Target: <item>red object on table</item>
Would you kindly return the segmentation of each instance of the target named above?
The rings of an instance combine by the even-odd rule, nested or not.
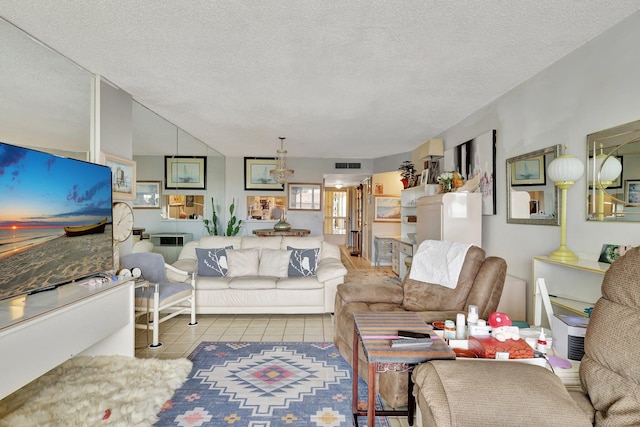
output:
[[[533,358],[534,354],[533,349],[522,339],[515,340],[509,339],[503,342],[498,340],[493,337],[478,337],[470,336],[468,344],[470,350],[471,350],[481,358],[487,358],[494,359],[497,352],[509,352],[509,359],[514,359]]]

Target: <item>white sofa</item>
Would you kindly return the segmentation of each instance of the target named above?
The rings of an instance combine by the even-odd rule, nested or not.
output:
[[[332,313],[334,309],[336,287],[343,282],[347,271],[340,259],[340,250],[337,245],[324,241],[321,236],[295,237],[203,236],[200,241],[187,242],[173,266],[183,271],[196,272],[196,313],[201,314],[215,314],[220,313],[235,314],[276,313],[298,314],[305,313]],[[307,276],[295,276],[301,272],[292,271],[290,265],[292,252],[289,248],[317,250],[317,268],[314,274]],[[226,275],[220,276],[203,275],[210,273],[209,264],[219,248],[225,248],[226,261],[220,258],[220,264],[227,268]],[[169,277],[176,281],[188,281],[187,276]],[[314,256],[299,260],[305,267],[309,267],[309,259]],[[304,274],[311,273],[305,269]]]

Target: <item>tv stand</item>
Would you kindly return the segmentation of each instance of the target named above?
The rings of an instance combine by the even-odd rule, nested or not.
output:
[[[67,360],[78,355],[119,355],[134,356],[134,337],[133,280],[110,282],[93,287],[83,286],[77,282],[64,285],[49,291],[15,297],[0,302],[0,364],[3,368],[3,377],[0,383],[0,400]]]

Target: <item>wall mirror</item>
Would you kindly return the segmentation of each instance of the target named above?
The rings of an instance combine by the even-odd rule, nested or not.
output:
[[[0,18],[0,55],[5,59],[0,70],[0,91],[2,98],[0,105],[0,140],[6,143],[34,148],[60,155],[89,161],[90,142],[91,86],[93,76],[60,54],[33,40],[30,36],[6,21]]]
[[[507,222],[512,223],[542,225],[559,225],[558,213],[559,191],[552,181],[546,177],[546,169],[550,162],[559,155],[561,146],[556,145],[522,155],[506,159],[507,187]]]
[[[587,220],[592,221],[621,222],[640,222],[640,120],[590,134],[587,137],[587,206]]]

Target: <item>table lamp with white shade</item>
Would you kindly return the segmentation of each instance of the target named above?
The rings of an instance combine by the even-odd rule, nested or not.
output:
[[[578,256],[568,249],[566,245],[566,199],[567,191],[582,175],[584,171],[584,165],[579,159],[572,155],[566,154],[566,145],[565,148],[565,153],[552,161],[549,165],[547,172],[549,177],[561,191],[560,225],[561,227],[561,246],[550,254],[548,258],[564,261],[578,260]]]

